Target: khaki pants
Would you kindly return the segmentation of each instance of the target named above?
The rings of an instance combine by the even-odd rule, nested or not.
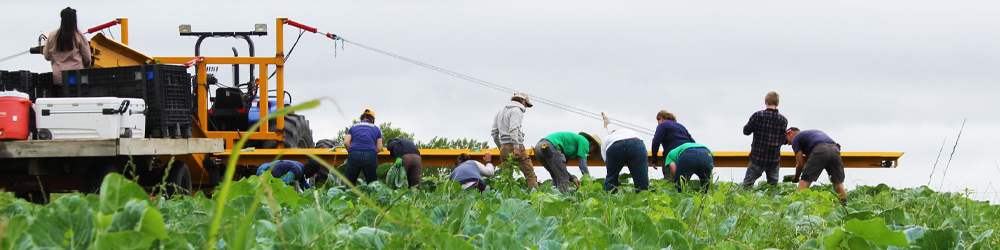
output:
[[[519,150],[520,156],[514,158],[518,163],[518,167],[523,174],[526,180],[528,188],[537,189],[538,187],[537,178],[533,170],[533,166],[529,156],[527,156],[525,149],[522,144]],[[503,144],[500,148],[501,164],[504,164],[508,155],[514,152],[514,144]]]

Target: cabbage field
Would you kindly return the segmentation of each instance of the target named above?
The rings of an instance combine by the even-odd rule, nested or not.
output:
[[[0,197],[0,249],[769,249],[997,249],[1000,239],[994,232],[1000,225],[1000,206],[969,199],[966,193],[937,193],[927,187],[894,189],[884,185],[862,186],[850,191],[848,203],[843,206],[828,184],[796,192],[793,184],[783,184],[775,189],[741,190],[739,183],[715,182],[708,193],[674,191],[673,183],[651,179],[650,190],[636,193],[626,184],[621,192],[603,192],[601,179],[583,176],[580,187],[561,194],[548,181],[536,190],[527,190],[515,167],[503,167],[484,192],[462,190],[457,182],[427,176],[420,189],[392,189],[378,180],[349,189],[329,180],[301,193],[268,174],[226,182],[209,198],[199,192],[192,196],[167,198],[147,191],[118,173],[106,176],[98,194],[65,194],[43,206],[12,198],[8,192]],[[296,110],[318,106],[318,100],[273,112],[266,120]],[[232,180],[238,150],[234,150],[224,180]],[[234,145],[240,149],[252,131]],[[696,191],[699,184],[694,182],[685,185]],[[344,178],[334,167],[332,174]]]
[[[601,190],[600,180],[584,177],[581,187],[563,195],[547,183],[539,190],[525,192],[508,171],[502,173],[484,193],[461,190],[456,182],[426,180],[423,189],[394,190],[377,181],[348,190],[336,184],[300,192],[269,176],[246,178],[233,184],[227,197],[207,198],[200,193],[190,197],[152,198],[143,188],[117,174],[106,176],[100,195],[67,194],[43,206],[4,196],[0,201],[0,247],[6,249],[427,249],[770,249],[995,249],[1000,240],[994,232],[1000,224],[1000,206],[968,199],[961,193],[939,193],[925,187],[898,190],[883,185],[860,187],[850,192],[850,202],[844,207],[828,187],[820,186],[794,193],[792,184],[783,184],[776,193],[766,189],[743,191],[735,183],[715,183],[708,195],[695,192],[676,193],[670,183],[653,179],[650,192],[627,192],[609,193]],[[212,221],[219,218],[218,227],[213,229]]]

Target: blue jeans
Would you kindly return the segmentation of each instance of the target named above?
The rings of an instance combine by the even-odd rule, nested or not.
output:
[[[619,176],[623,166],[627,165],[637,190],[648,190],[648,153],[642,140],[630,140],[628,141],[618,141],[609,146],[607,153],[607,159],[605,159],[607,173],[603,187],[605,191],[609,191],[621,185],[619,180]]]
[[[676,164],[676,172],[672,180],[678,185],[675,187],[678,192],[682,191],[680,180],[682,177],[686,181],[691,179],[692,175],[697,175],[701,183],[703,193],[707,193],[711,181],[711,177],[714,166],[713,156],[707,148],[690,148],[681,153]]]
[[[758,164],[751,162],[748,166],[747,170],[742,186],[743,189],[746,190],[753,186],[756,181],[761,175],[766,173],[766,178],[767,182],[771,187],[775,187],[778,185],[779,171],[779,163],[762,164]]]
[[[348,154],[346,172],[346,176],[351,183],[355,185],[357,184],[357,179],[363,170],[366,183],[370,183],[377,180],[377,175],[376,171],[378,166],[376,153],[361,151],[350,151]]]

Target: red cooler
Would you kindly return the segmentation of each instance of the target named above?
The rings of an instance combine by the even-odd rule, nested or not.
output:
[[[14,91],[0,91],[0,140],[26,140],[29,136],[29,110],[32,103],[29,99],[29,95],[25,93]]]

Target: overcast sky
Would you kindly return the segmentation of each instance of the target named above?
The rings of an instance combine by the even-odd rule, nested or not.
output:
[[[652,129],[659,109],[673,112],[697,141],[717,151],[749,151],[751,139],[740,132],[752,112],[764,108],[763,97],[770,90],[781,94],[780,110],[794,127],[824,130],[847,151],[880,151],[905,152],[897,169],[852,169],[847,172],[848,185],[886,183],[900,188],[926,185],[943,142],[945,147],[930,187],[950,191],[975,190],[974,198],[999,201],[993,181],[999,186],[1000,104],[996,99],[1000,74],[1000,9],[996,1],[756,1],[752,2],[656,1],[351,1],[347,2],[171,1],[167,4],[143,2],[81,1],[54,3],[47,1],[5,1],[0,56],[15,54],[35,45],[38,34],[59,28],[59,11],[69,5],[77,9],[81,31],[120,17],[129,17],[131,46],[152,56],[192,56],[196,38],[178,36],[177,25],[190,23],[195,31],[252,31],[254,23],[267,23],[271,36],[255,38],[258,56],[274,56],[275,18],[283,16],[366,45],[590,111],[599,112]],[[390,122],[426,141],[435,136],[488,140],[494,114],[510,99],[510,95],[348,44],[341,50],[330,40],[312,33],[304,35],[285,66],[285,85],[295,102],[323,97],[335,98],[347,115],[342,117],[330,103],[306,112],[317,139],[330,138],[368,107],[376,112],[378,122]],[[603,135],[600,122],[538,103],[525,114],[526,144],[532,145],[550,132],[587,131]],[[246,43],[235,39],[206,40],[201,51],[207,56],[230,56],[234,46],[246,57]],[[0,63],[0,70],[51,71],[46,61],[35,54]],[[744,168],[718,168],[716,173],[722,180],[742,179]],[[964,118],[968,119],[945,179],[941,177]],[[230,66],[218,65],[220,82],[231,83]],[[295,41],[296,29],[286,26],[285,50]],[[782,169],[782,174],[793,174],[793,169]],[[110,33],[120,38],[117,26]],[[249,79],[244,68],[241,82]]]

